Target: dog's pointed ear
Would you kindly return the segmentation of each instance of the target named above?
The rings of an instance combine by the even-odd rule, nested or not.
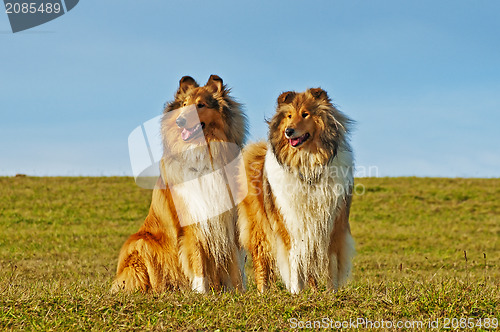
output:
[[[278,105],[284,104],[288,104],[292,102],[296,95],[296,93],[292,91],[286,91],[288,92],[283,92],[278,98]]]
[[[218,75],[211,75],[209,78],[209,79],[206,84],[206,86],[210,91],[215,92],[220,92],[224,89],[222,77],[221,79]]]
[[[318,100],[324,100],[328,101],[328,96],[326,91],[320,88],[313,88],[309,89],[309,91],[314,98]]]
[[[184,76],[180,79],[179,84],[178,94],[179,93],[184,93],[191,88],[196,87],[198,87],[198,85],[196,81],[190,76]]]

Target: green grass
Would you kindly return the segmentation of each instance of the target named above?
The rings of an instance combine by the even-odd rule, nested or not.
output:
[[[336,294],[322,290],[293,296],[287,293],[279,282],[265,295],[259,295],[251,281],[247,292],[200,295],[189,292],[173,292],[157,295],[130,294],[110,295],[109,290],[116,266],[119,249],[127,237],[138,229],[148,211],[151,192],[137,187],[131,178],[5,178],[0,178],[0,330],[171,330],[279,330],[291,328],[289,318],[304,321],[326,318],[341,321],[355,320],[359,317],[383,321],[432,320],[448,318],[500,318],[500,179],[357,178],[359,194],[353,200],[351,223],[352,232],[357,245],[353,280]]]

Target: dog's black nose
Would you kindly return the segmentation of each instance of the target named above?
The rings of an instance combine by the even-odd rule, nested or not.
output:
[[[186,119],[183,117],[178,117],[175,122],[176,122],[177,126],[181,128],[185,126],[186,124]]]
[[[285,134],[288,138],[292,136],[295,130],[292,128],[289,127],[285,129]]]

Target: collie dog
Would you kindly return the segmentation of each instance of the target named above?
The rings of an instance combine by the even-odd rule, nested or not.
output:
[[[319,87],[301,93],[287,92],[280,95],[277,101],[277,111],[270,121],[268,143],[261,142],[247,146],[243,152],[249,193],[239,206],[240,241],[252,256],[255,281],[259,291],[264,291],[276,268],[290,293],[298,293],[307,286],[316,288],[318,282],[325,282],[330,289],[336,290],[349,277],[354,248],[348,220],[353,187],[353,154],[348,141],[349,129],[352,121],[333,106],[326,92]]]
[[[244,260],[243,249],[238,245],[237,209],[230,191],[231,184],[227,182],[226,166],[239,155],[247,133],[246,118],[239,104],[229,95],[230,91],[219,76],[211,75],[205,86],[199,86],[193,78],[186,76],[181,79],[174,100],[166,105],[161,122],[161,132],[163,144],[163,156],[161,162],[161,175],[153,191],[149,213],[139,231],[131,236],[121,249],[116,278],[112,287],[113,292],[121,289],[160,292],[170,289],[191,289],[198,292],[223,289],[243,289],[243,272]]]

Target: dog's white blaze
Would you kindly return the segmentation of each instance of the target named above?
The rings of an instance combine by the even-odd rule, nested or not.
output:
[[[304,287],[305,279],[305,274],[309,273],[319,279],[326,277],[333,277],[330,271],[332,265],[328,256],[328,249],[336,215],[339,211],[342,203],[353,184],[353,155],[348,147],[342,146],[337,155],[324,170],[318,181],[312,185],[302,180],[295,174],[284,169],[278,162],[269,146],[265,159],[265,171],[278,207],[284,219],[285,226],[291,238],[291,248],[288,253],[281,241],[273,241],[277,244],[275,249],[278,269],[288,289],[292,292],[300,291]]]

